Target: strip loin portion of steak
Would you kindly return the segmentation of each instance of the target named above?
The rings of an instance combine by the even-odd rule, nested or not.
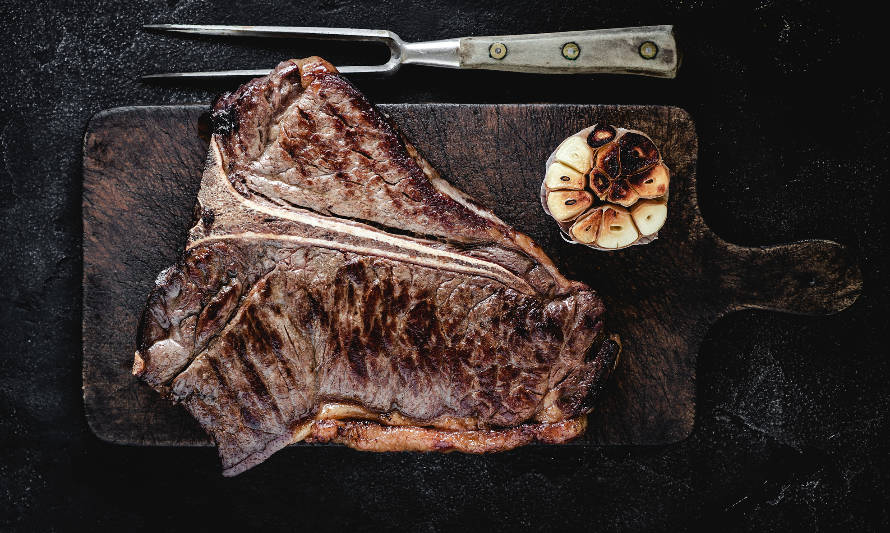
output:
[[[133,373],[163,394],[184,405],[217,444],[226,476],[244,471],[286,445],[297,441],[339,442],[365,450],[457,450],[476,453],[508,449],[534,441],[560,443],[582,434],[595,397],[614,365],[620,349],[617,338],[603,333],[601,300],[586,285],[563,278],[537,245],[443,180],[375,107],[322,59],[283,62],[268,77],[258,78],[219,100],[214,107],[214,133],[198,199],[198,217],[180,262],[161,273],[147,303],[138,335]]]

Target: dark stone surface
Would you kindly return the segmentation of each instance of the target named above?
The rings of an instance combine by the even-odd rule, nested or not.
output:
[[[820,6],[772,2],[717,7],[705,2],[561,2],[548,8],[531,1],[413,5],[383,0],[363,5],[320,2],[211,6],[209,2],[168,0],[136,3],[31,4],[5,1],[0,8],[5,59],[0,66],[0,198],[3,289],[0,298],[0,530],[203,530],[215,528],[468,530],[617,528],[628,530],[692,529],[702,525],[730,530],[885,530],[888,526],[888,419],[890,363],[887,356],[888,303],[887,115],[886,90],[880,83],[885,47],[881,18],[849,2]],[[690,439],[664,447],[586,449],[541,447],[485,457],[411,454],[377,455],[336,448],[291,449],[237,479],[221,479],[213,449],[124,448],[100,442],[86,428],[80,391],[81,139],[88,118],[99,110],[120,105],[207,102],[219,88],[142,85],[135,76],[159,70],[271,66],[283,57],[322,53],[334,61],[377,58],[354,46],[307,42],[289,43],[176,39],[138,32],[139,25],[150,22],[273,23],[390,28],[409,40],[657,23],[677,24],[685,57],[679,78],[673,81],[615,77],[555,77],[405,68],[394,80],[358,80],[357,85],[374,101],[649,103],[678,105],[689,111],[698,125],[700,198],[705,218],[724,238],[752,246],[812,237],[836,239],[861,256],[866,291],[852,308],[829,318],[808,318],[753,311],[726,316],[711,331],[699,356],[697,422]]]

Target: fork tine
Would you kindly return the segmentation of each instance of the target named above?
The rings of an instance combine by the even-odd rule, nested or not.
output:
[[[229,70],[227,71],[180,72],[151,74],[142,76],[141,79],[146,81],[176,79],[213,79],[236,78],[257,77],[266,76],[271,70]]]
[[[145,81],[182,80],[188,80],[237,79],[259,77],[269,74],[270,70],[259,70],[248,69],[244,70],[209,71],[187,72],[160,73],[141,76],[141,80]],[[336,67],[341,74],[366,74],[387,75],[392,73],[396,70],[392,66],[386,64],[382,65],[361,65]]]
[[[347,28],[262,26],[210,25],[154,24],[144,26],[144,29],[175,33],[222,36],[330,39],[349,41],[376,41],[386,43],[390,50],[390,61],[381,65],[363,65],[338,67],[338,71],[343,74],[369,74],[386,75],[394,73],[400,66],[402,41],[397,35],[387,30],[359,29]],[[233,79],[268,75],[269,70],[252,70],[238,70],[195,72],[161,73],[142,76],[143,81],[185,79]]]
[[[221,36],[262,37],[295,38],[334,39],[339,40],[388,41],[399,40],[398,36],[387,30],[360,29],[350,28],[302,27],[266,26],[210,25],[163,24],[143,25],[143,29],[167,32]]]

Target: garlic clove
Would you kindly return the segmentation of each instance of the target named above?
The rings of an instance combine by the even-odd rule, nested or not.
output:
[[[552,190],[565,189],[582,190],[585,186],[585,175],[559,162],[554,162],[548,169],[545,178],[545,184],[548,189]]]
[[[607,175],[599,169],[594,168],[590,174],[589,184],[592,191],[598,196],[600,200],[605,200],[610,188],[611,183]]]
[[[635,203],[639,198],[639,194],[630,187],[626,180],[614,181],[605,200],[614,203],[627,207]]]
[[[643,198],[653,198],[661,196],[667,193],[669,181],[669,171],[664,162],[648,170],[632,176],[628,180],[633,189]]]
[[[600,227],[602,215],[602,209],[594,209],[582,215],[573,225],[570,229],[570,235],[575,241],[584,244],[590,244],[595,241]]]
[[[588,145],[594,148],[597,148],[606,144],[614,139],[617,133],[616,129],[612,126],[603,124],[598,124],[593,127],[589,133],[587,139]]]
[[[572,136],[565,140],[557,149],[554,155],[554,159],[584,174],[588,172],[592,166],[593,151],[587,144],[583,138],[576,136]]]
[[[596,244],[602,248],[613,249],[625,247],[633,243],[640,236],[633,223],[630,213],[623,209],[609,206],[603,208],[603,213],[600,228],[596,240]]]
[[[597,150],[596,156],[595,167],[605,173],[611,179],[618,179],[621,173],[621,167],[619,157],[619,147],[617,143],[613,143],[605,146]]]
[[[635,174],[656,164],[660,158],[659,152],[653,141],[647,137],[641,134],[633,132],[628,132],[618,141],[622,170],[626,175]]]
[[[658,200],[640,200],[631,210],[631,217],[642,235],[653,235],[664,225],[667,215],[667,206],[666,202]]]
[[[547,197],[547,206],[553,218],[559,221],[568,221],[589,208],[593,200],[592,195],[585,191],[564,190],[560,191],[551,191]]]

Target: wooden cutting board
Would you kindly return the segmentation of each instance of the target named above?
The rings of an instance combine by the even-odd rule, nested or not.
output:
[[[695,415],[695,368],[699,345],[709,326],[725,313],[749,307],[815,315],[838,312],[853,303],[862,288],[859,267],[841,245],[827,241],[809,241],[774,247],[746,248],[727,243],[712,233],[703,221],[696,200],[697,137],[691,117],[679,108],[655,106],[417,104],[379,106],[395,120],[442,175],[539,243],[568,277],[584,281],[599,291],[606,303],[608,329],[620,333],[624,347],[620,363],[590,419],[588,434],[576,444],[665,444],[683,439],[692,431]],[[83,329],[83,382],[86,413],[90,427],[101,439],[122,444],[157,445],[206,445],[210,442],[185,410],[166,401],[130,375],[138,317],[157,274],[176,260],[183,248],[207,150],[206,106],[121,107],[97,114],[89,123],[84,142],[83,222],[84,226]],[[546,157],[563,138],[597,121],[643,130],[657,143],[672,174],[668,220],[656,242],[607,254],[564,242],[538,202]]]

